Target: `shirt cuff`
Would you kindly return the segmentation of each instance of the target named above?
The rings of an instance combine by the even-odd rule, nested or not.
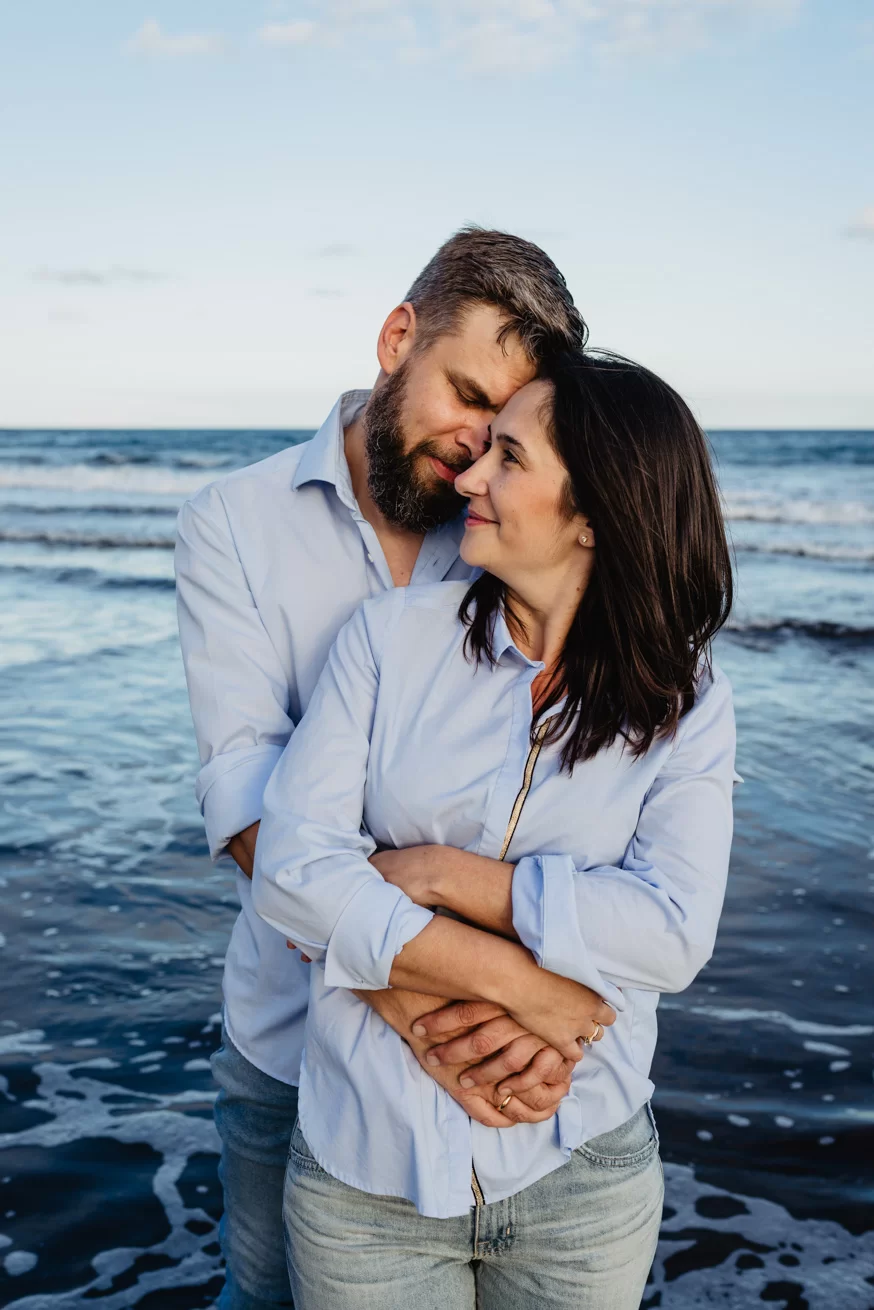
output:
[[[389,987],[389,977],[394,959],[408,942],[420,933],[434,917],[432,912],[413,903],[402,890],[380,879],[372,878],[363,885],[342,911],[332,931],[325,958],[325,982],[327,986],[351,989],[380,990]]]
[[[197,779],[195,791],[204,819],[211,857],[214,861],[226,854],[225,847],[234,836],[261,819],[265,787],[283,752],[283,746],[271,744],[230,752],[216,756],[201,771]]]
[[[539,855],[522,858],[515,866],[512,883],[513,926],[521,941],[532,953],[540,967],[578,982],[594,991],[618,1012],[626,1008],[621,990],[603,977],[595,965],[581,929],[575,891],[575,879],[585,877],[585,873],[578,873],[570,857],[559,855]],[[597,933],[597,924],[592,924],[592,932]]]

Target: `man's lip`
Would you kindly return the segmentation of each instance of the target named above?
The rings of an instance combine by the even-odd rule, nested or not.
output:
[[[479,523],[490,524],[495,525],[496,521],[486,518],[469,508],[467,509],[466,516],[466,521],[475,525]]]
[[[447,481],[454,482],[456,478],[460,475],[461,470],[453,469],[438,458],[434,456],[429,456],[432,463],[439,476]]]

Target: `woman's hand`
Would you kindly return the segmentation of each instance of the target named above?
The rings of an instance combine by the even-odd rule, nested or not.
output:
[[[599,1037],[601,1029],[615,1022],[615,1012],[594,991],[572,980],[538,967],[530,953],[503,941],[500,949],[520,951],[515,965],[492,958],[490,968],[482,968],[480,1000],[493,1002],[519,1026],[514,1036],[524,1033],[541,1038],[541,1044],[554,1048],[562,1058],[575,1064],[582,1057],[582,1040]],[[509,893],[508,867],[498,862],[440,845],[423,845],[397,850],[376,851],[369,860],[385,880],[402,889],[415,903],[428,907],[443,905],[458,911],[460,904],[451,893],[452,884],[470,871],[471,860],[486,879],[495,866],[506,881],[505,891]],[[408,983],[405,976],[408,964],[416,971],[416,964],[410,957],[424,950],[423,961],[429,957],[432,941],[441,958],[441,967],[446,968],[445,950],[451,955],[460,948],[445,940],[450,925],[443,919],[432,921],[397,958],[392,973],[393,985],[422,990],[422,978],[417,976]],[[490,935],[485,940],[497,944],[502,935]],[[475,957],[486,965],[482,952]]]
[[[507,1012],[519,1025],[537,1036],[567,1059],[576,1063],[582,1057],[584,1040],[600,1040],[601,1029],[609,1027],[615,1020],[615,1011],[594,992],[579,983],[539,968],[536,972],[526,970],[524,978],[515,977],[508,980],[510,996],[503,999]]]

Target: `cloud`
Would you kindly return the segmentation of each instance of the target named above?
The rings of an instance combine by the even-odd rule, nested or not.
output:
[[[631,57],[641,55],[682,55],[710,47],[733,36],[761,28],[778,28],[792,23],[800,12],[804,0],[614,0],[609,6],[589,7],[587,22],[593,46],[599,54],[611,57]]]
[[[43,267],[35,270],[32,276],[36,280],[67,286],[102,287],[118,284],[135,284],[152,283],[165,280],[167,275],[154,270],[117,266],[105,269],[85,268],[57,268]]]
[[[846,228],[846,235],[850,237],[874,241],[874,205],[865,208],[857,219]]]
[[[194,32],[171,35],[164,32],[157,20],[150,18],[145,21],[134,35],[125,44],[124,48],[129,53],[160,58],[174,58],[196,56],[208,56],[220,53],[225,49],[225,40],[220,34],[211,32]]]
[[[310,43],[317,31],[317,23],[311,20],[292,20],[284,22],[275,22],[267,23],[257,30],[256,39],[262,44],[275,47],[290,47]]]
[[[313,41],[328,46],[354,42],[363,53],[377,48],[381,56],[387,50],[403,63],[443,60],[476,73],[540,69],[587,51],[600,58],[687,54],[729,40],[733,34],[785,26],[795,20],[806,0],[322,0],[302,5],[313,17],[266,24],[257,34],[261,43],[291,46]]]

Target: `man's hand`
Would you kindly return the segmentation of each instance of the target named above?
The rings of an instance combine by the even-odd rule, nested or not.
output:
[[[432,880],[436,869],[435,853],[442,852],[445,848],[436,846],[421,845],[397,850],[392,849],[378,850],[368,860],[386,881],[398,887],[417,904],[429,907],[438,903],[437,892]]]
[[[569,1089],[572,1066],[542,1042],[521,1030],[496,1006],[476,1002],[476,1028],[462,1022],[474,1006],[466,1004],[447,1003],[434,1014],[435,997],[395,988],[379,992],[354,993],[364,1000],[407,1042],[424,1070],[458,1102],[470,1117],[487,1126],[506,1127],[518,1122],[540,1122],[551,1117]],[[435,1017],[439,1038],[446,1046],[448,1038],[473,1042],[473,1053],[455,1059],[434,1055],[434,1038],[412,1031],[431,1022]],[[509,1041],[510,1045],[492,1062],[492,1073],[480,1069],[482,1054],[494,1052]],[[513,1096],[501,1113],[497,1108],[510,1091]],[[516,1040],[509,1039],[512,1031],[517,1034]],[[516,1079],[505,1077],[510,1071]]]
[[[237,834],[228,842],[227,850],[245,876],[251,880],[253,873],[256,841],[260,825],[260,820]]]
[[[549,1117],[569,1090],[571,1078],[576,1062],[565,1058],[541,1039],[523,1029],[507,1014],[495,1014],[497,1007],[487,1002],[452,1002],[418,1019],[412,1029],[414,1039],[429,1044],[426,1058],[433,1076],[436,1068],[460,1069],[459,1084],[469,1091],[494,1088],[498,1105],[510,1092],[514,1096],[503,1112],[523,1121],[517,1112],[519,1103],[531,1111],[547,1111],[538,1118]]]

